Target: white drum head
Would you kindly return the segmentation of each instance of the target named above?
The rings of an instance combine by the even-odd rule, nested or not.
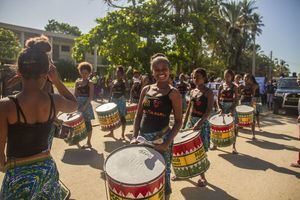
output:
[[[236,111],[239,113],[249,113],[254,111],[254,108],[250,106],[245,105],[241,105],[236,107]]]
[[[101,105],[96,108],[96,112],[101,112],[99,113],[103,112],[106,112],[111,110],[117,107],[118,106],[114,103],[108,103]]]
[[[112,152],[106,160],[105,165],[105,169],[108,176],[114,180],[121,183],[137,185],[140,184],[148,183],[158,178],[165,170],[165,163],[164,159],[161,154],[152,148],[139,145],[131,145],[129,146],[123,147]]]
[[[174,139],[174,144],[177,144],[182,143],[191,139],[198,135],[199,133],[198,131],[190,130],[185,130],[187,131],[182,131],[178,132],[178,133]]]
[[[234,122],[232,121],[234,121],[232,116],[226,115],[221,115],[217,114],[217,115],[212,116],[209,121],[212,125],[219,126],[225,126],[230,124]]]
[[[58,119],[64,122],[71,122],[78,119],[81,115],[81,113],[79,112],[74,112],[72,113],[63,113],[59,115],[58,114]]]

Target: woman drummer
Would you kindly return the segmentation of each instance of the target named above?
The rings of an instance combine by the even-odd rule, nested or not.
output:
[[[21,77],[23,86],[22,90],[19,94],[0,100],[0,163],[1,171],[5,172],[5,176],[3,180],[0,199],[62,199],[62,189],[59,183],[59,177],[56,165],[50,154],[50,150],[48,147],[48,139],[51,127],[55,117],[59,111],[64,112],[74,112],[77,108],[76,99],[63,84],[58,75],[55,67],[50,64],[47,53],[51,51],[51,46],[46,36],[31,38],[26,41],[25,47],[20,54],[18,58],[18,73]],[[57,89],[60,95],[47,93],[42,90],[47,80],[47,75]],[[6,146],[6,154],[4,151]]]
[[[172,192],[170,182],[171,166],[172,146],[173,140],[177,134],[182,124],[182,118],[181,95],[177,89],[168,84],[168,82],[170,71],[170,62],[166,57],[159,55],[153,55],[151,61],[151,68],[153,75],[156,80],[156,83],[151,85],[145,86],[142,91],[134,124],[134,136],[130,143],[137,143],[136,139],[138,135],[143,136],[146,140],[151,141],[162,138],[164,143],[155,145],[155,149],[161,152],[166,162],[166,177],[165,194],[168,195]],[[170,115],[173,110],[175,122],[172,128],[169,127],[169,123]]]
[[[256,89],[257,91],[258,85],[252,84],[254,83],[252,79],[251,78],[252,75],[248,73],[247,72],[244,76],[244,85],[241,85],[240,88],[241,93],[240,104],[242,105],[253,106],[254,101],[254,97],[253,99]],[[252,139],[255,140],[255,118],[254,116],[253,122],[251,126],[252,134]]]
[[[94,86],[93,82],[89,80],[89,76],[91,75],[93,69],[91,64],[87,62],[81,62],[78,66],[77,68],[81,78],[77,79],[75,83],[75,95],[78,103],[78,107],[79,107],[78,111],[81,112],[84,118],[88,136],[87,142],[86,144],[81,147],[83,148],[91,148],[92,126],[91,120],[95,118],[91,102],[93,100],[94,94]]]
[[[190,96],[190,100],[184,122],[183,124],[185,128],[192,128],[200,132],[201,139],[203,143],[205,151],[208,151],[210,144],[210,128],[209,124],[208,119],[212,110],[214,102],[213,92],[205,85],[207,82],[207,74],[205,70],[201,68],[196,68],[193,73],[193,80],[196,86],[196,88],[191,91]],[[207,182],[206,178],[204,173],[199,176],[200,178],[197,184],[201,187],[206,186]]]
[[[122,132],[121,139],[124,140],[125,140],[126,118],[125,120],[125,118],[127,109],[126,108],[126,97],[125,99],[126,91],[126,84],[124,79],[125,77],[125,72],[123,67],[122,66],[118,67],[116,73],[117,79],[113,81],[111,88],[110,94],[110,98],[111,102],[115,103],[117,106],[119,112],[122,125]],[[114,132],[112,131],[107,135],[104,136],[106,137],[114,137]]]
[[[229,69],[224,71],[224,81],[225,81],[221,86],[220,84],[219,91],[217,101],[218,109],[220,110],[221,114],[229,114],[233,117],[236,118],[235,112],[235,108],[237,104],[236,101],[238,93],[238,89],[236,85],[233,82],[234,74],[232,70]],[[234,140],[232,153],[236,154],[237,153],[235,145],[236,141],[237,132],[235,128],[235,138]],[[216,149],[216,145],[215,147],[214,145],[212,149]]]

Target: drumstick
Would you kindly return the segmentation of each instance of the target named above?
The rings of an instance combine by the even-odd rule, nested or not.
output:
[[[225,120],[224,115],[222,115],[223,119],[223,124],[226,124]]]

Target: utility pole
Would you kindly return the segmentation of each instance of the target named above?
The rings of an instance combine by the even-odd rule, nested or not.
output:
[[[269,71],[268,76],[270,80],[272,77],[272,65],[269,65]],[[270,59],[272,62],[272,56],[273,52],[271,50],[270,55]]]

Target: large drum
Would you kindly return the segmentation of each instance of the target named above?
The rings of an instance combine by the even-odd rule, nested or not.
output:
[[[101,130],[106,131],[111,131],[117,129],[121,124],[120,117],[117,106],[115,103],[108,103],[101,105],[96,108],[96,112],[98,117],[101,128]]]
[[[134,122],[135,115],[137,111],[138,105],[136,104],[128,104],[126,105],[127,109],[127,113],[125,117],[126,121],[127,126],[128,125],[132,125]]]
[[[203,144],[200,137],[200,133],[196,131],[190,130],[180,131],[177,135],[174,140],[173,151],[172,165],[177,178],[188,178],[196,176],[201,174],[208,169],[210,164],[207,158],[206,152],[205,152]]]
[[[76,112],[72,113],[62,113],[62,114],[58,116],[58,120],[62,121],[62,126],[60,131],[58,137],[64,139],[66,143],[68,143],[70,145],[74,145],[83,140],[87,137],[87,132],[84,119],[81,113],[79,112]]]
[[[165,163],[164,159],[161,154],[152,148],[140,145],[131,145],[129,146],[122,147],[112,152],[106,159],[104,167],[106,175],[109,192],[110,200],[123,200],[132,199],[155,200],[165,200]]]
[[[254,108],[250,106],[245,105],[241,105],[236,107],[236,110],[238,118],[238,126],[244,127],[248,127],[252,125],[253,124]]]
[[[221,115],[217,114],[217,115],[212,116],[209,121],[210,123],[210,127],[211,137],[212,143],[218,147],[226,147],[231,145],[234,141],[234,120],[232,116],[228,115]]]

